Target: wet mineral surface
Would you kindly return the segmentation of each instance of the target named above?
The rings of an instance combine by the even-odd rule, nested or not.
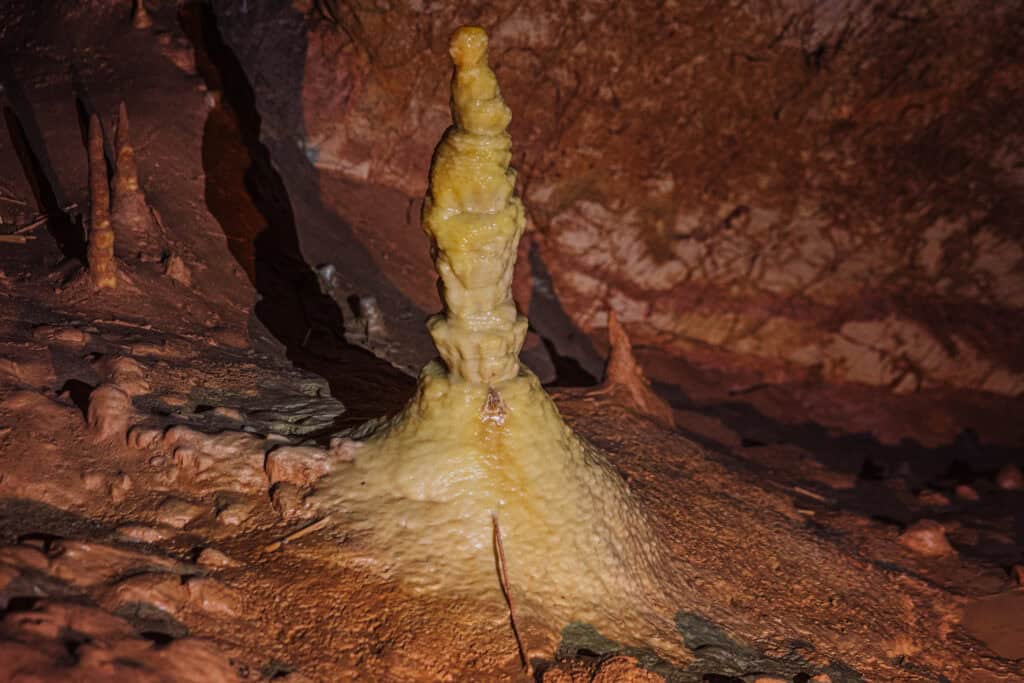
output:
[[[64,681],[407,680],[679,681],[1015,681],[1024,676],[1019,619],[1024,505],[1016,357],[1019,234],[1011,221],[1019,90],[1010,4],[965,14],[951,6],[813,14],[798,2],[776,14],[681,5],[679,17],[593,6],[567,21],[546,5],[385,12],[341,3],[149,2],[150,26],[135,29],[129,2],[8,2],[0,35],[4,123],[0,164],[0,678]],[[531,673],[525,672],[496,574],[488,597],[419,588],[391,567],[387,548],[357,525],[325,524],[305,496],[346,453],[338,434],[403,409],[434,350],[422,321],[440,307],[419,214],[433,146],[448,123],[447,39],[455,26],[471,21],[489,27],[494,67],[514,116],[520,191],[531,212],[513,289],[531,324],[523,361],[543,380],[564,423],[604,455],[664,549],[672,652],[585,619],[554,624],[524,596],[518,631]],[[116,194],[121,101],[126,102],[141,202],[121,223],[136,226],[115,250],[116,287],[96,289],[88,276],[87,237],[91,228],[89,118],[99,119],[109,190]],[[544,576],[540,553],[529,571]]]

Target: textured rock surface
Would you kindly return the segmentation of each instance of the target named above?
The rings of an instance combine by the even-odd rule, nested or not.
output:
[[[763,5],[725,5],[585,2],[569,16],[556,1],[381,8],[334,0],[264,3],[214,2],[224,31],[255,84],[271,144],[301,146],[318,169],[359,182],[392,188],[408,199],[423,195],[431,142],[447,126],[446,95],[424,75],[442,69],[450,27],[469,21],[487,26],[507,102],[518,115],[512,125],[521,190],[537,246],[564,306],[578,327],[588,332],[604,327],[609,303],[639,345],[655,343],[709,367],[743,367],[763,379],[868,383],[905,393],[932,386],[966,387],[1010,396],[1024,392],[1024,366],[1018,353],[1024,321],[1024,274],[1021,226],[1022,46],[1012,28],[1023,19],[1020,6],[854,0],[841,5],[799,0]],[[379,265],[408,297],[429,310],[436,305],[428,287],[393,260]],[[275,52],[301,64],[301,75],[282,69]]]
[[[416,204],[403,205],[401,191],[359,181],[336,195],[340,174],[316,176],[332,209],[348,206],[359,225],[309,219],[310,196],[275,192],[270,159],[293,181],[303,173],[278,146],[270,158],[257,144],[259,125],[232,129],[220,101],[233,103],[245,124],[257,117],[238,93],[219,92],[202,46],[188,46],[186,14],[210,5],[149,0],[152,29],[132,29],[128,0],[13,0],[0,6],[0,76],[5,98],[0,143],[0,231],[6,236],[48,212],[31,241],[0,250],[0,644],[0,679],[173,681],[524,680],[495,576],[489,601],[461,601],[454,593],[414,594],[394,576],[379,549],[351,526],[299,519],[301,483],[269,481],[263,455],[292,447],[284,473],[302,482],[322,469],[321,454],[302,442],[332,445],[326,458],[353,466],[359,452],[335,432],[400,408],[412,383],[368,353],[349,354],[302,278],[316,263],[262,260],[252,280],[245,254],[293,255],[295,232],[345,246],[337,277],[347,283],[384,270],[425,301],[434,286]],[[678,433],[662,431],[611,392],[596,397],[590,389],[556,391],[554,404],[574,430],[604,452],[646,514],[674,569],[674,638],[695,653],[676,667],[612,641],[599,624],[571,624],[552,637],[524,608],[519,632],[535,673],[565,672],[574,680],[650,680],[654,673],[677,683],[761,678],[815,681],[1016,681],[1024,679],[1020,632],[1021,592],[1006,569],[1021,562],[1020,491],[1000,488],[1000,469],[1019,462],[1020,412],[973,410],[978,433],[1003,424],[1018,448],[995,448],[970,432],[946,448],[883,445],[856,432],[864,422],[844,420],[845,434],[779,420],[831,413],[854,403],[886,414],[891,435],[910,422],[946,423],[926,392],[893,396],[868,386],[793,391],[793,385],[749,388],[745,406],[702,399],[735,386],[665,357],[680,373],[678,387],[653,386],[673,400]],[[102,295],[63,284],[76,270],[74,215],[58,231],[68,201],[88,210],[86,154],[78,120],[95,108],[107,122],[123,97],[131,107],[140,180],[173,254],[180,254],[193,275],[191,290],[165,275],[165,264],[121,257],[123,281]],[[87,422],[89,394],[102,385],[119,387],[133,412],[127,438],[96,439]],[[395,348],[414,348],[423,315],[394,316],[394,287],[371,277],[359,284],[359,306],[376,298]],[[276,25],[250,32],[269,61],[306,60],[304,34]],[[940,523],[954,554],[927,557],[899,542],[900,533],[922,518]],[[549,557],[524,566],[514,538],[505,537],[514,596],[517,571],[544,573]],[[52,184],[53,198],[35,196],[41,179],[15,148],[27,141]],[[203,508],[182,530],[168,524],[190,508],[161,505],[170,497]],[[220,54],[223,82],[245,89],[245,78]],[[299,2],[246,2],[251,17]],[[360,5],[369,36],[391,26]],[[294,155],[303,154],[290,136],[302,126],[277,126]],[[268,302],[290,316],[278,322],[258,310]],[[495,403],[480,393],[488,423],[499,417]],[[216,51],[216,29],[206,23],[202,44]],[[651,347],[633,349],[645,371],[651,366]],[[271,139],[277,119],[267,116],[262,131]],[[278,202],[250,202],[257,188]],[[501,532],[512,534],[515,520],[501,517]],[[971,501],[953,493],[964,485],[976,494]],[[581,525],[574,533],[600,535],[602,529]],[[120,536],[133,529],[144,538],[127,543]],[[423,6],[425,27],[439,8]],[[534,302],[550,295],[535,284]]]

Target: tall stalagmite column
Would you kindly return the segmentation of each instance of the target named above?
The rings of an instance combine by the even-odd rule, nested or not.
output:
[[[571,432],[536,376],[517,360],[528,325],[514,305],[510,287],[518,244],[525,224],[523,205],[514,193],[515,173],[510,168],[509,112],[486,58],[487,36],[479,27],[462,27],[453,34],[449,50],[455,67],[451,100],[454,122],[436,149],[423,216],[424,229],[431,238],[445,306],[428,324],[443,362],[432,361],[421,371],[416,393],[401,413],[385,421],[374,421],[332,442],[341,458],[317,484],[309,499],[355,532],[366,532],[373,554],[398,577],[417,588],[478,597],[497,607],[513,594],[519,613],[532,620],[527,641],[543,632],[551,636],[573,621],[584,621],[626,641],[659,640],[675,628],[661,604],[660,547],[629,491],[603,453]],[[500,542],[501,567],[494,565]]]
[[[114,288],[117,282],[114,255],[114,234],[110,217],[110,198],[105,160],[102,128],[98,116],[94,113],[89,120],[88,160],[90,199],[90,225],[88,234],[87,255],[89,274],[96,288]]]
[[[138,178],[138,168],[135,157],[135,152],[130,140],[130,127],[126,105],[122,100],[119,107],[115,141],[116,161],[115,172],[112,182],[112,220],[119,230],[119,249],[123,254],[135,256],[143,255],[151,259],[158,258],[161,251],[158,241],[158,231],[151,214]]]
[[[527,320],[518,314],[510,291],[516,252],[525,224],[523,205],[514,192],[516,173],[511,167],[511,138],[507,131],[512,115],[502,98],[495,76],[487,62],[487,34],[479,27],[460,27],[452,37],[449,51],[455,67],[451,103],[454,125],[447,131],[436,153],[423,212],[423,227],[434,242],[434,261],[441,278],[445,311],[428,321],[429,330],[450,374],[476,382],[492,383],[514,378],[519,372],[518,356],[527,332]]]

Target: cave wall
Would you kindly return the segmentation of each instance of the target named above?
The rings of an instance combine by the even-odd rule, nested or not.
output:
[[[489,28],[494,67],[513,113],[514,161],[530,220],[528,237],[544,262],[563,306],[580,330],[601,335],[611,306],[639,345],[656,345],[699,365],[743,371],[758,380],[858,382],[909,392],[931,387],[969,388],[1015,397],[1024,393],[1024,258],[1022,139],[1024,58],[1022,3],[783,0],[762,3],[505,1],[470,3],[214,0],[219,23],[253,82],[267,134],[287,138],[321,172],[393,189],[413,200],[423,195],[434,142],[449,123],[446,44],[453,27],[470,21]],[[286,33],[302,34],[303,82],[288,82],[273,61],[275,50],[296,50]],[[398,273],[394,286],[415,293],[422,283],[404,283]]]

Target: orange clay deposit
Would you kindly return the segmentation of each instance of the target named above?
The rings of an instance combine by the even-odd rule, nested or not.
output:
[[[878,425],[878,405],[891,412],[880,428],[948,432],[943,413],[875,386],[745,386],[638,343],[630,318],[612,315],[590,351],[611,347],[604,385],[586,381],[557,350],[583,342],[533,337],[512,296],[517,268],[531,262],[532,308],[552,299],[534,250],[518,244],[531,219],[512,165],[510,91],[499,89],[483,29],[461,25],[487,16],[448,18],[441,39],[455,65],[450,102],[454,121],[435,150],[423,206],[371,181],[317,167],[275,116],[246,53],[229,47],[246,21],[270,21],[261,50],[275,66],[298,64],[347,17],[340,2],[293,2],[271,22],[272,4],[138,2],[43,3],[15,0],[0,11],[5,132],[0,138],[0,233],[16,239],[0,241],[0,680],[149,682],[538,681],[545,683],[678,683],[778,681],[1007,683],[1023,679],[1020,587],[1004,568],[1019,565],[1020,472],[1011,455],[970,433],[937,449],[880,443],[860,424]],[[446,102],[444,48],[391,98]],[[503,62],[512,19],[493,20],[490,55],[504,86],[521,76]],[[440,276],[442,312],[421,323],[437,302],[428,291],[406,296],[429,279],[429,253]],[[1011,404],[973,422],[984,433],[1006,434]],[[367,43],[366,54],[331,53],[333,60],[374,60],[382,46]],[[112,148],[104,150],[101,122],[117,120]],[[817,414],[863,435],[812,424]],[[555,72],[569,50],[544,57]],[[556,153],[571,161],[579,150],[567,143]],[[541,387],[543,374],[561,379],[561,388]],[[624,75],[604,73],[611,94]],[[574,162],[600,175],[600,160]],[[595,95],[593,111],[613,115]],[[448,121],[438,121],[425,152]]]

